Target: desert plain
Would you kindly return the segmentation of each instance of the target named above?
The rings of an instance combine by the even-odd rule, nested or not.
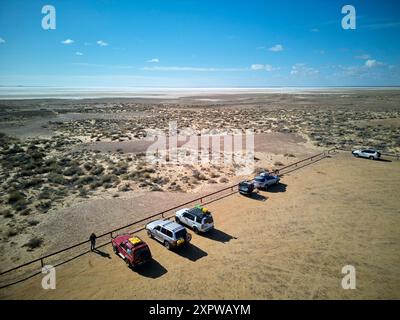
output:
[[[400,166],[396,156],[384,156],[382,161],[353,158],[350,150],[369,146],[389,155],[400,154],[400,89],[342,89],[338,90],[261,93],[217,93],[163,97],[80,99],[32,99],[0,101],[1,144],[0,167],[0,205],[1,209],[0,270],[4,270],[87,239],[92,232],[99,234],[230,185],[249,177],[240,173],[241,163],[210,162],[176,163],[171,161],[149,162],[147,149],[159,132],[167,134],[171,121],[176,122],[179,137],[223,135],[252,130],[254,134],[253,175],[262,170],[274,170],[312,155],[334,148],[339,150],[325,158],[283,175],[280,185],[247,198],[235,193],[208,205],[214,215],[216,229],[206,236],[194,235],[191,246],[180,252],[170,252],[144,234],[140,234],[149,244],[155,260],[148,267],[132,271],[113,253],[110,246],[102,247],[103,254],[87,254],[57,268],[57,290],[49,291],[41,289],[39,276],[2,289],[0,297],[18,299],[51,298],[132,298],[136,299],[171,298],[275,299],[284,298],[328,299],[337,298],[400,298],[400,216],[398,195],[400,190]],[[343,290],[341,268],[346,265],[355,265],[357,272],[357,290]],[[198,150],[189,147],[183,151],[198,158]]]

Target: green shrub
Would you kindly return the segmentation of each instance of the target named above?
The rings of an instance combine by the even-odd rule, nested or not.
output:
[[[76,175],[79,176],[85,174],[79,166],[72,166],[67,168],[66,168],[63,173],[64,176],[72,176]]]
[[[22,215],[25,216],[30,214],[31,210],[30,208],[26,208],[20,211],[21,216]]]
[[[40,223],[38,222],[40,221],[34,220],[28,220],[27,222],[29,226],[34,226]]]
[[[10,210],[6,210],[1,213],[4,218],[12,218],[14,216]]]
[[[65,179],[61,174],[53,173],[49,173],[47,176],[47,178],[48,182],[56,184],[63,185],[67,184],[68,180]]]
[[[32,238],[25,244],[23,245],[27,247],[31,250],[32,250],[39,247],[43,244],[43,240],[39,238]]]
[[[37,178],[33,178],[29,179],[26,179],[24,183],[23,182],[23,187],[25,188],[29,188],[37,186],[43,183],[44,182],[43,179]]]
[[[34,206],[40,211],[44,213],[46,213],[51,207],[51,201],[43,201],[39,203]]]
[[[18,231],[16,229],[12,228],[8,230],[6,234],[8,238],[9,237],[13,237],[17,235],[18,233]]]
[[[8,202],[9,204],[13,204],[12,205],[22,201],[25,201],[25,195],[22,193],[18,191],[14,190],[9,193]]]
[[[104,171],[104,167],[101,165],[97,165],[93,167],[90,171],[91,174],[94,175],[99,175],[103,173]]]

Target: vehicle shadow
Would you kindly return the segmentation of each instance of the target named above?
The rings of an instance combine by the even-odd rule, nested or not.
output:
[[[283,183],[278,183],[278,184],[268,187],[268,188],[267,192],[276,193],[282,192],[286,192],[287,186],[287,184]]]
[[[160,263],[153,258],[150,261],[143,265],[138,266],[132,270],[142,276],[155,279],[160,277],[167,273],[168,271],[167,269],[163,267]]]
[[[377,158],[379,159],[374,159],[374,161],[385,162],[392,162],[392,160],[381,158]],[[359,157],[356,159],[359,159],[371,161],[371,159],[363,157]]]
[[[377,161],[382,162],[392,162],[392,160],[379,158],[380,159],[375,160]]]
[[[110,254],[100,250],[96,248],[96,249],[93,250],[93,252],[101,256],[101,257],[111,259],[111,258]]]
[[[226,243],[233,239],[237,239],[237,237],[232,236],[220,230],[213,228],[215,229],[213,229],[206,233],[201,235],[207,238],[212,240],[217,241],[224,243]]]
[[[175,253],[194,262],[208,255],[207,252],[204,251],[191,243],[190,243],[185,246],[181,248],[174,250]]]
[[[247,196],[247,197],[251,199],[259,201],[263,201],[263,202],[267,200],[268,198],[264,196],[257,192],[254,192]]]

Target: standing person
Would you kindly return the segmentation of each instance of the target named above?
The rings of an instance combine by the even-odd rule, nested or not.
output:
[[[91,247],[91,251],[94,251],[95,250],[96,240],[97,237],[96,237],[95,233],[92,233],[90,236]]]

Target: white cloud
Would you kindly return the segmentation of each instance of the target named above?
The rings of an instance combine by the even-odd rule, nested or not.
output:
[[[184,71],[193,72],[237,72],[256,71],[260,71],[262,70],[267,71],[271,71],[279,69],[275,68],[268,64],[253,64],[249,67],[227,68],[205,67],[181,66],[159,66],[143,67],[142,70],[149,71],[173,71],[186,72]]]
[[[372,59],[368,59],[367,61],[366,59],[365,66],[369,68],[370,68],[374,67],[378,65],[378,62],[376,60]]]
[[[284,50],[283,46],[281,44],[277,44],[272,47],[268,49],[271,51],[274,52],[279,52]]]
[[[101,68],[120,69],[133,69],[136,67],[129,65],[112,65],[98,64],[86,63],[82,62],[80,63],[72,63],[72,65],[84,67],[90,67]]]
[[[108,43],[102,40],[98,40],[96,43],[100,46],[108,46]]]
[[[369,29],[377,30],[378,29],[395,28],[400,27],[400,21],[393,21],[389,22],[378,23],[366,25],[362,26],[365,27]]]
[[[149,71],[179,71],[200,72],[233,72],[248,71],[251,69],[247,68],[224,68],[202,67],[194,67],[190,66],[186,67],[174,66],[154,66],[152,67],[146,67],[142,68],[142,70]]]
[[[296,63],[298,64],[293,65],[290,73],[291,75],[295,75],[308,76],[316,75],[320,72],[316,69],[311,67],[307,67],[306,64],[300,63]]]
[[[151,59],[146,61],[146,62],[153,63],[159,63],[159,59],[157,58],[153,58]]]
[[[70,39],[67,39],[61,42],[61,43],[66,45],[74,43],[74,40]]]
[[[361,54],[363,55],[355,56],[356,59],[360,59],[364,60],[371,59],[371,56],[368,54]]]
[[[267,64],[252,64],[250,68],[252,68],[250,69],[256,71],[260,70],[271,71],[273,70],[273,67],[271,65]]]
[[[0,37],[0,44],[2,44],[6,42],[3,38]]]
[[[352,78],[363,79],[369,79],[387,77],[387,76],[398,77],[395,73],[391,72],[391,66],[379,61],[372,59],[367,59],[363,65],[350,66],[346,66],[340,65],[336,66],[337,72],[334,73],[333,76]]]
[[[82,53],[78,51],[79,52],[74,53],[78,56],[83,56],[83,53]]]

